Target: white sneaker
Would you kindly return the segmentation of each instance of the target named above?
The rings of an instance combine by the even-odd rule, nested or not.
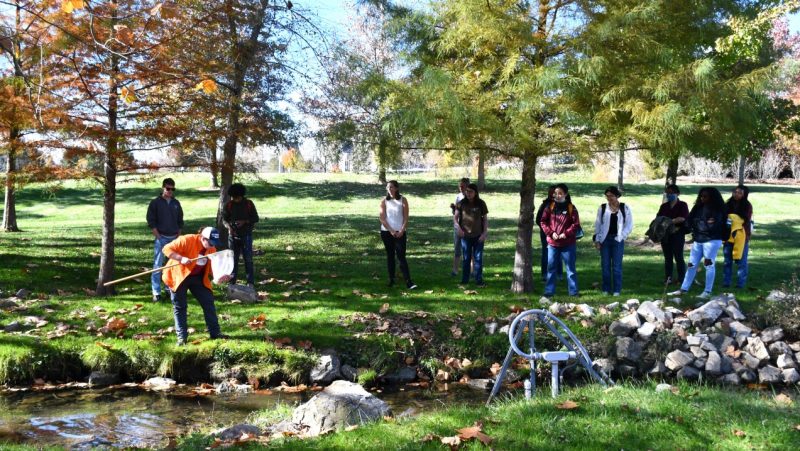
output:
[[[620,292],[615,292],[614,291],[613,296],[616,297],[620,296]]]
[[[711,293],[709,292],[704,292],[699,295],[698,296],[699,299],[703,299],[706,300],[711,298]]]
[[[684,293],[681,289],[677,290],[667,293],[670,296],[680,296],[684,294]]]

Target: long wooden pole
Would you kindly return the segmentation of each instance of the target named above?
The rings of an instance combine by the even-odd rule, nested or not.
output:
[[[183,263],[178,262],[178,263],[169,264],[161,267],[145,271],[125,277],[115,280],[104,283],[104,286],[112,285],[121,282],[133,279],[137,277],[149,274],[182,264]],[[209,256],[215,254],[210,254],[206,255],[202,255],[198,257],[189,260],[189,262],[196,261],[203,258],[207,258]]]

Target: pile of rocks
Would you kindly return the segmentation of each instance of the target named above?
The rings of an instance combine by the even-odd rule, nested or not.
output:
[[[609,326],[609,332],[616,337],[614,345],[607,358],[596,359],[594,363],[608,373],[623,377],[647,375],[661,377],[673,376],[681,379],[694,380],[705,379],[733,385],[745,383],[796,384],[800,381],[800,341],[789,343],[783,340],[784,332],[780,327],[771,327],[758,331],[742,322],[746,319],[732,293],[716,297],[694,309],[685,312],[673,306],[664,306],[662,301],[640,302],[633,298],[622,305],[614,303],[604,307],[610,311],[622,311],[622,316]]]

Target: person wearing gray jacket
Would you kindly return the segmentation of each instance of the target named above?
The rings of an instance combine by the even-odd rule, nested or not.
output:
[[[624,242],[631,233],[633,226],[633,216],[629,207],[623,203],[618,202],[622,194],[615,186],[609,186],[604,192],[607,202],[599,206],[594,226],[595,235],[593,239],[595,247],[600,251],[602,278],[602,290],[605,295],[619,296],[622,286],[622,262],[624,251]]]
[[[178,237],[184,224],[181,203],[174,197],[175,183],[172,178],[165,178],[162,183],[162,191],[161,195],[152,200],[148,207],[146,217],[147,223],[154,237],[154,254],[153,269],[163,267],[166,258],[162,250],[164,246]],[[152,301],[157,302],[161,301],[161,270],[151,274]]]

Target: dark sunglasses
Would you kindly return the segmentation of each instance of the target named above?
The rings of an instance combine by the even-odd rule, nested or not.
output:
[[[164,187],[165,190],[170,191],[175,191],[175,187]]]

